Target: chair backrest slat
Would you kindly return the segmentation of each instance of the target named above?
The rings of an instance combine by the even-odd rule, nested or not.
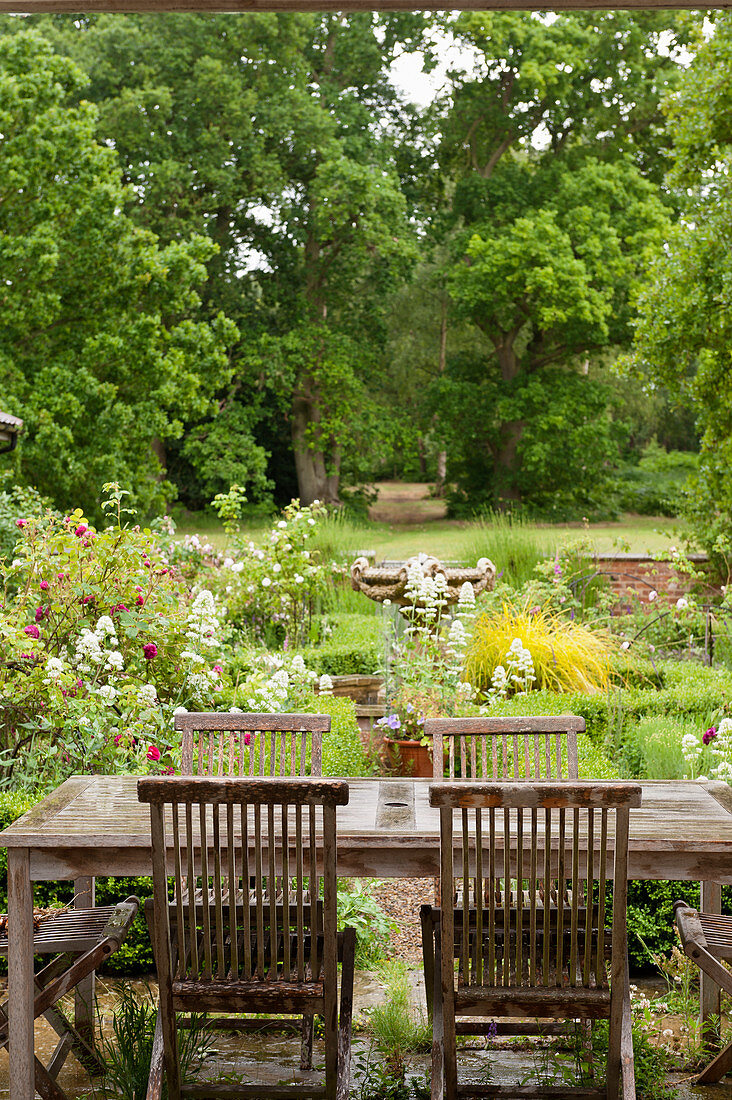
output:
[[[625,907],[629,808],[640,805],[640,786],[631,783],[525,782],[522,778],[514,783],[436,784],[430,790],[430,803],[440,809],[441,843],[441,898],[461,898],[458,910],[445,903],[441,911],[441,943],[454,945],[458,965],[458,986],[521,988],[524,992],[536,988],[573,990],[608,989],[605,935],[608,868],[613,867],[613,929],[620,929],[619,950],[624,951],[625,919],[617,910]],[[445,981],[452,972],[452,963],[443,961]],[[455,833],[453,815],[458,813],[459,827]],[[613,953],[613,973],[618,964]],[[457,840],[459,855],[452,850]]]
[[[474,781],[512,779],[539,779],[576,780],[578,776],[577,733],[585,731],[584,718],[570,715],[532,717],[428,719],[424,727],[425,735],[433,739],[433,778],[439,782],[444,776]]]
[[[138,781],[139,798],[151,804],[156,921],[175,922],[178,950],[173,977],[198,982],[252,981],[266,983],[316,980],[327,968],[335,990],[336,945],[336,806],[348,802],[348,785],[339,780],[158,777]],[[324,899],[319,898],[319,881],[324,884]]]
[[[181,731],[181,771],[183,775],[237,776],[320,776],[322,772],[322,737],[331,730],[331,718],[326,715],[298,714],[244,714],[224,712],[193,712],[175,716],[175,728]]]

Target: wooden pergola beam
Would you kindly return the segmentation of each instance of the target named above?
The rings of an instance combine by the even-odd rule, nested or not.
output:
[[[462,0],[458,3],[405,0],[350,0],[346,4],[335,0],[0,0],[0,12],[20,14],[51,13],[91,13],[194,12],[228,14],[260,12],[313,12],[336,11],[340,12],[422,10],[426,11],[477,10],[508,11],[515,10],[538,10],[536,0]],[[673,10],[683,9],[700,10],[700,4],[691,0],[626,0],[616,3],[605,0],[555,0],[545,8],[554,11],[579,10]],[[713,7],[718,10],[732,7],[732,0],[717,0]]]

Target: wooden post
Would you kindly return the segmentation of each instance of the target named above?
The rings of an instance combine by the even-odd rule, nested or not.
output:
[[[34,993],[33,970],[33,891],[30,876],[30,854],[27,848],[8,848],[8,985],[10,1100],[33,1100],[35,1095],[34,1058]]]
[[[93,1040],[94,1025],[95,975],[93,971],[88,977],[79,982],[74,991],[75,1019],[75,1026],[82,1036],[89,1042]],[[82,877],[74,880],[74,908],[79,909],[89,909],[95,906],[95,879],[91,877]]]
[[[720,987],[702,970],[700,974],[700,1012],[699,1017],[700,1037],[706,1049],[711,1051],[719,1049]],[[704,880],[700,885],[700,912],[721,914],[721,884]]]

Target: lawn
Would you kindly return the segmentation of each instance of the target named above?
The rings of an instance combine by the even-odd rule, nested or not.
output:
[[[361,550],[374,551],[377,560],[403,560],[420,551],[429,552],[445,560],[470,562],[485,554],[492,557],[491,548],[496,546],[495,532],[490,525],[480,521],[447,520],[444,516],[444,503],[428,498],[429,486],[423,484],[387,482],[378,484],[379,498],[371,510],[372,519],[361,524],[338,524],[336,543],[344,558]],[[684,538],[680,522],[666,517],[628,515],[615,522],[592,524],[523,524],[527,536],[538,543],[547,556],[553,554],[558,546],[587,534],[598,554],[611,554],[616,552],[656,554]],[[180,535],[195,534],[210,541],[219,549],[225,549],[228,539],[218,519],[207,512],[187,513],[175,517]],[[259,518],[242,524],[255,543],[269,527],[267,518]]]

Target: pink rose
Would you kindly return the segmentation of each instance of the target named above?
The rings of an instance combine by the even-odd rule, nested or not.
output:
[[[151,660],[158,656],[158,649],[156,643],[148,643],[143,646],[143,654],[146,660]]]
[[[24,628],[24,632],[30,637],[37,639],[40,637],[40,632],[38,626],[34,624],[30,624]]]
[[[49,583],[45,580],[41,580],[39,587],[42,591],[46,591],[49,587]]]
[[[24,519],[17,519],[16,522],[16,526],[21,529],[25,527],[27,523],[28,522]]]
[[[243,742],[245,746],[249,746],[251,742],[252,738],[251,733],[247,731],[243,736]]]
[[[86,524],[81,524],[76,527],[75,532],[74,532],[76,536],[80,538],[87,532],[88,528]]]
[[[119,745],[122,739],[123,739],[123,734],[121,733],[117,733],[114,738],[114,742],[115,746]]]
[[[159,749],[156,746],[150,745],[147,752],[147,757],[150,761],[155,762],[159,761],[161,754]]]

